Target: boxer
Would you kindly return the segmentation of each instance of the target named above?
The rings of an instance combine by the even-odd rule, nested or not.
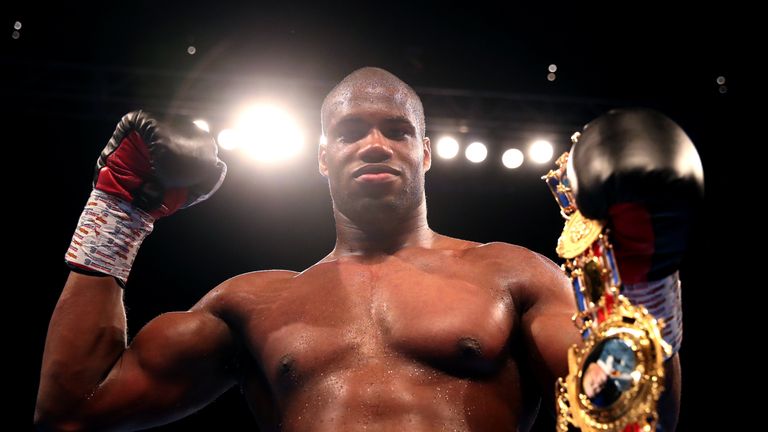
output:
[[[576,308],[569,280],[555,263],[525,248],[502,242],[482,243],[449,237],[429,228],[423,181],[433,159],[421,101],[412,88],[385,70],[367,67],[349,74],[325,98],[320,116],[327,142],[318,147],[319,172],[328,180],[335,218],[336,244],[327,255],[301,273],[281,270],[255,271],[230,278],[214,288],[188,311],[164,313],[147,324],[130,342],[127,337],[123,294],[135,253],[157,219],[204,200],[218,188],[226,170],[211,136],[184,123],[164,123],[142,111],[125,116],[97,163],[94,187],[65,258],[71,270],[52,316],[44,352],[35,423],[42,430],[135,430],[171,422],[199,409],[233,386],[239,386],[262,430],[305,431],[383,430],[527,431],[543,401],[543,411],[553,412],[554,381],[567,373],[567,349],[581,338],[570,319]],[[609,210],[629,195],[613,193],[621,184],[602,189],[623,166],[609,157],[598,167],[576,165],[579,193]],[[687,138],[672,121],[645,123],[663,116],[642,111],[633,118],[620,113],[600,119],[602,125],[687,145]],[[661,407],[663,425],[673,431],[679,406],[679,360],[675,354],[667,362],[668,385]],[[674,226],[668,232],[641,230],[641,244],[654,243],[659,235],[670,235],[677,248],[665,249],[667,267],[651,276],[663,279],[675,271],[685,242]],[[599,135],[581,138],[604,150],[625,144]],[[630,254],[642,262],[655,262],[655,248],[633,248]],[[607,218],[622,218],[627,213],[606,211]],[[684,172],[668,182],[690,181]]]

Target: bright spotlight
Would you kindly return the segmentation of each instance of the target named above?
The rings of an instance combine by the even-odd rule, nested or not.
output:
[[[198,128],[203,130],[207,132],[210,132],[210,127],[207,121],[200,119],[198,119],[193,121],[193,122]]]
[[[473,142],[466,148],[465,153],[466,158],[470,161],[474,163],[478,163],[484,161],[487,156],[487,148],[483,143],[479,142]]]
[[[514,169],[520,167],[524,161],[524,157],[523,152],[516,148],[512,148],[505,151],[502,156],[502,162],[504,166],[510,169]]]
[[[268,162],[280,161],[296,155],[304,145],[304,137],[297,123],[284,111],[276,107],[268,105],[257,105],[248,109],[241,115],[237,125],[237,129],[241,138],[240,143],[249,155],[258,160]]]
[[[448,159],[452,159],[458,154],[459,150],[459,144],[456,139],[449,136],[446,136],[439,139],[437,143],[437,153],[441,158]]]
[[[220,147],[226,150],[232,150],[236,148],[240,145],[240,139],[236,130],[232,129],[223,129],[218,135],[218,143]]]
[[[322,145],[326,145],[327,143],[327,138],[324,134],[320,136],[319,140],[319,144]]]
[[[553,148],[552,144],[548,141],[544,140],[537,140],[530,146],[529,151],[529,156],[534,162],[542,164],[550,161],[552,157],[553,153]]]

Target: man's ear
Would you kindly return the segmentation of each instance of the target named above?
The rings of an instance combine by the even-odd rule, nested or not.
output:
[[[431,166],[431,142],[429,137],[423,137],[423,162],[424,172],[428,171]]]
[[[320,143],[318,147],[318,157],[319,171],[324,177],[328,177],[327,160],[326,144]]]

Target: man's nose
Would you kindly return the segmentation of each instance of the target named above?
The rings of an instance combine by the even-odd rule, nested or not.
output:
[[[369,163],[375,163],[385,161],[391,158],[393,154],[390,144],[386,138],[378,128],[372,128],[369,134],[364,139],[359,154],[362,161]]]

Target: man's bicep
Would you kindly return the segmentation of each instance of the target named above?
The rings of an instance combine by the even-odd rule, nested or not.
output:
[[[557,378],[565,376],[568,371],[567,356],[568,350],[572,345],[580,343],[580,338],[571,320],[573,312],[567,313],[551,311],[539,313],[525,320],[529,322],[525,325],[527,343],[533,366],[542,385],[549,389],[555,389],[548,384],[554,383]]]
[[[580,336],[570,317],[577,311],[570,282],[556,265],[547,259],[540,257],[541,265],[532,280],[529,295],[529,305],[522,317],[523,330],[530,360],[531,366],[537,377],[544,395],[548,396],[554,392],[554,384],[557,378],[566,376],[568,371],[567,356],[568,350],[572,345],[581,343]]]
[[[166,423],[185,416],[207,404],[235,383],[232,367],[235,353],[235,343],[227,323],[207,310],[194,308],[190,311],[166,313],[154,319],[140,331],[104,380],[89,398],[83,413],[91,425],[98,429],[114,426],[132,429]]]

